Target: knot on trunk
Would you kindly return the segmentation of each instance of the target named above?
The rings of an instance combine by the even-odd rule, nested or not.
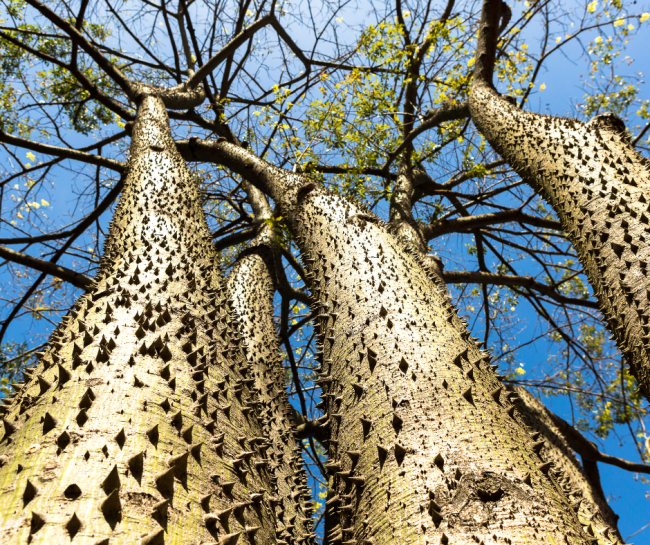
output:
[[[611,114],[595,115],[587,124],[587,128],[603,130],[617,134],[622,137],[623,140],[628,143],[630,142],[629,136],[627,132],[625,124],[622,119],[615,115]]]

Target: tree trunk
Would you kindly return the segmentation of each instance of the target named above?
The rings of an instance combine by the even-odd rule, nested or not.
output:
[[[427,243],[417,222],[413,216],[412,210],[415,203],[415,188],[413,180],[413,172],[410,165],[406,164],[407,158],[401,158],[399,171],[390,202],[389,217],[393,232],[398,239],[402,239],[405,244],[413,249],[423,255],[427,255]]]
[[[492,67],[496,29],[498,21],[498,1],[484,0],[475,74],[470,99],[470,112],[474,123],[491,145],[512,167],[516,172],[547,200],[557,214],[581,261],[615,339],[644,395],[650,400],[650,275],[647,266],[650,261],[650,196],[650,176],[645,161],[629,143],[623,123],[613,116],[599,116],[587,123],[522,111],[500,96],[492,86]]]
[[[283,214],[297,238],[312,278],[312,287],[322,306],[318,326],[324,350],[321,380],[332,429],[329,453],[341,520],[340,537],[342,542],[407,543],[467,543],[493,540],[534,541],[551,536],[558,541],[568,537],[580,543],[587,539],[564,496],[547,473],[551,466],[537,457],[513,407],[506,399],[486,357],[453,324],[455,310],[428,276],[419,254],[409,255],[376,219],[354,205],[307,184],[284,201]]]
[[[313,543],[312,523],[311,516],[313,509],[310,499],[310,491],[300,449],[296,444],[295,430],[292,421],[293,410],[287,398],[285,377],[280,354],[280,341],[273,321],[274,309],[273,301],[276,287],[273,249],[275,235],[271,227],[262,223],[258,235],[241,254],[227,280],[227,285],[238,320],[239,331],[243,339],[249,364],[255,379],[254,387],[259,397],[266,405],[263,431],[270,444],[269,451],[273,480],[277,482],[277,491],[280,501],[276,507],[278,543]],[[255,219],[259,221],[271,217],[264,195],[254,188],[247,188],[248,193],[254,193],[262,209],[261,213],[256,209]]]
[[[406,252],[379,219],[338,196],[326,192],[308,179],[276,168],[240,148],[225,142],[206,144],[194,140],[184,150],[195,159],[208,158],[234,170],[280,203],[281,213],[296,238],[310,276],[310,286],[321,311],[316,323],[323,348],[321,384],[331,428],[329,447],[331,486],[338,495],[328,503],[341,517],[341,524],[328,537],[328,543],[366,544],[535,542],[549,539],[557,543],[589,543],[592,538],[584,532],[564,493],[549,472],[551,465],[536,454],[518,413],[505,395],[484,354],[451,324],[455,312],[427,275],[419,255]]]
[[[232,308],[227,299],[194,181],[172,142],[165,107],[159,98],[143,98],[134,125],[128,174],[106,244],[104,259],[92,293],[81,297],[54,332],[38,366],[5,409],[0,476],[0,543],[15,543],[144,544],[233,543],[239,542],[275,543],[275,523],[269,500],[275,493],[264,454],[267,443],[255,410],[259,402],[252,387],[251,369],[243,358],[231,318]]]
[[[553,462],[554,467],[552,471],[560,471],[558,479],[577,513],[582,525],[588,528],[589,533],[597,538],[599,543],[604,544],[613,541],[622,541],[617,525],[618,518],[607,502],[599,480],[594,482],[579,462],[566,437],[553,421],[544,405],[524,388],[517,387],[513,389],[520,398],[517,407],[532,435],[537,434],[536,441],[542,457]]]
[[[514,393],[519,395],[517,407],[543,459],[554,463],[551,470],[567,495],[582,525],[603,544],[618,540],[622,541],[616,522],[618,518],[614,513],[605,498],[599,479],[594,482],[578,461],[566,437],[553,421],[549,412],[543,404],[523,388],[514,388]],[[420,252],[425,259],[433,256],[426,256],[426,247],[421,241],[425,240],[421,226],[414,220],[412,212],[415,191],[412,172],[402,164],[401,170],[396,182],[389,213],[393,230],[401,241],[415,251]],[[468,335],[465,324],[456,317],[452,325],[462,334]],[[448,295],[445,284],[438,274],[435,278],[440,294]],[[594,468],[597,475],[597,462],[593,461],[589,467]]]

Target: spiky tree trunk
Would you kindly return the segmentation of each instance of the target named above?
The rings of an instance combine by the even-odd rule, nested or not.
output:
[[[646,397],[650,400],[650,273],[647,267],[650,257],[650,174],[644,160],[630,144],[623,123],[613,116],[599,116],[586,123],[570,119],[535,114],[521,110],[499,95],[492,85],[492,74],[499,13],[499,0],[485,0],[470,105],[472,120],[494,149],[511,165],[514,170],[549,202],[558,216],[578,255],[601,306],[602,311],[617,343]]]
[[[599,479],[592,479],[589,475],[598,474],[597,462],[588,463],[590,473],[578,461],[566,437],[554,422],[551,414],[545,406],[524,388],[509,388],[511,400],[515,402],[529,433],[534,441],[534,449],[539,452],[543,459],[552,462],[553,466],[551,470],[571,502],[571,506],[576,512],[583,527],[602,544],[606,544],[622,540],[616,522],[618,518],[614,513],[605,498]],[[432,256],[426,256],[427,247],[423,242],[425,238],[419,223],[415,221],[412,211],[415,201],[415,187],[413,171],[403,163],[395,185],[389,211],[392,227],[401,242],[431,261]],[[451,324],[463,335],[469,335],[465,323],[457,318]],[[438,275],[434,277],[441,294],[448,295],[445,284]],[[451,305],[450,299],[445,303]]]
[[[270,502],[274,492],[265,455],[267,443],[255,410],[259,402],[253,390],[254,378],[240,351],[225,291],[194,181],[171,139],[165,107],[159,98],[146,97],[138,107],[124,189],[111,226],[100,271],[92,293],[81,297],[53,334],[35,370],[6,409],[0,473],[0,542],[5,543],[153,544],[236,543],[243,532],[242,542],[275,543],[275,524]]]
[[[570,500],[573,508],[577,513],[582,525],[587,528],[589,533],[596,538],[600,544],[622,541],[617,525],[617,517],[607,502],[599,480],[591,479],[585,468],[578,460],[567,438],[554,422],[545,406],[524,388],[518,387],[513,389],[520,398],[516,405],[522,415],[523,419],[536,443],[536,448],[545,459],[553,462],[553,471],[558,473],[557,477]]]
[[[566,501],[546,474],[548,466],[531,452],[529,443],[483,354],[451,324],[455,311],[427,275],[419,254],[408,255],[376,219],[354,205],[310,186],[301,188],[283,210],[293,231],[302,235],[299,241],[312,277],[312,287],[322,306],[318,324],[324,351],[321,381],[332,426],[330,453],[334,487],[339,493],[340,541],[366,540],[377,543],[404,543],[488,540],[493,536],[518,541],[539,539],[546,534],[579,538],[581,528],[567,508]]]
[[[275,233],[264,221],[272,216],[264,195],[254,187],[248,187],[247,192],[254,209],[256,221],[261,222],[258,235],[240,255],[226,281],[251,370],[255,381],[254,386],[260,399],[265,404],[263,430],[270,443],[269,453],[272,478],[276,483],[279,502],[276,506],[278,544],[285,543],[307,544],[313,543],[312,520],[313,508],[310,498],[310,490],[292,419],[293,409],[288,401],[284,371],[280,354],[280,341],[273,321],[274,309],[273,301],[276,288],[274,259]]]
[[[567,499],[549,472],[551,464],[538,456],[514,406],[507,399],[484,354],[451,324],[456,314],[428,276],[419,256],[405,251],[381,221],[358,206],[324,190],[308,180],[273,167],[240,148],[224,142],[201,146],[195,141],[188,147],[195,158],[209,157],[239,173],[273,197],[295,236],[310,274],[310,286],[321,310],[316,324],[323,348],[320,382],[331,427],[330,454],[331,487],[338,493],[329,504],[340,517],[341,524],[328,537],[330,543],[424,543],[533,542],[551,539],[556,542],[589,543],[591,538],[585,534]]]

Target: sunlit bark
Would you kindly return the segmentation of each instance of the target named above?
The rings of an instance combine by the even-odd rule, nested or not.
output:
[[[327,537],[331,543],[421,543],[534,542],[551,539],[556,542],[587,543],[592,539],[584,532],[564,493],[550,474],[551,463],[539,457],[515,407],[508,400],[486,357],[469,337],[455,326],[455,310],[427,272],[418,253],[408,253],[378,218],[354,204],[324,190],[306,178],[277,169],[240,148],[224,142],[203,146],[189,142],[196,160],[208,157],[240,174],[275,199],[301,251],[319,313],[317,324],[322,351],[321,384],[331,431],[329,446],[331,486],[336,493],[328,505],[341,521]]]
[[[470,99],[470,112],[474,123],[491,145],[512,167],[518,174],[546,199],[557,214],[582,263],[615,340],[645,396],[650,400],[650,273],[647,268],[650,257],[650,204],[650,175],[645,161],[629,143],[623,123],[613,116],[600,116],[586,123],[570,119],[537,114],[519,109],[495,90],[492,84],[492,77],[499,13],[499,0],[484,0],[475,72]]]
[[[160,99],[144,98],[138,109],[124,189],[111,226],[100,271],[91,294],[82,296],[54,332],[35,370],[28,373],[26,383],[4,409],[4,436],[0,443],[0,543],[140,543],[144,544],[235,543],[239,537],[245,542],[275,543],[275,523],[271,504],[276,493],[265,452],[270,445],[262,433],[264,416],[256,409],[265,402],[256,396],[252,370],[242,355],[231,312],[194,181],[176,150],[170,134],[166,110]]]

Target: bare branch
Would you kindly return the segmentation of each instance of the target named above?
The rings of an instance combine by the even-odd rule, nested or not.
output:
[[[191,76],[182,84],[188,89],[192,89],[197,87],[215,68],[229,56],[235,52],[242,44],[253,36],[260,29],[272,23],[275,18],[271,13],[259,19],[242,31],[236,36],[217,53],[213,56]]]
[[[422,226],[422,231],[427,241],[445,234],[457,232],[465,232],[497,224],[508,222],[517,222],[546,229],[559,230],[563,229],[559,221],[543,218],[527,214],[518,209],[500,212],[470,216],[450,220],[446,220],[427,225]]]
[[[562,304],[575,305],[595,309],[599,309],[598,303],[594,301],[573,298],[562,295],[555,290],[562,283],[560,282],[554,286],[550,286],[537,281],[531,277],[527,276],[505,275],[501,274],[469,271],[443,271],[442,275],[443,279],[447,283],[467,283],[482,284],[528,288],[538,292]]]
[[[250,227],[245,229],[237,231],[220,239],[216,240],[213,244],[216,250],[220,252],[229,247],[246,242],[252,239],[256,236],[257,231],[255,227]]]
[[[11,135],[0,130],[0,141],[6,144],[13,145],[39,153],[76,160],[86,163],[105,167],[118,172],[123,172],[126,167],[125,163],[104,156],[91,154],[84,151],[74,149],[55,146],[38,142],[28,139]]]
[[[61,279],[77,287],[88,291],[93,280],[85,275],[54,263],[18,252],[4,246],[0,246],[0,257],[7,260],[33,269]]]
[[[650,474],[650,465],[642,463],[636,463],[600,452],[596,444],[586,438],[573,426],[557,415],[545,408],[546,413],[565,436],[571,448],[585,460],[595,462],[600,462],[615,466],[628,471],[646,474]]]

